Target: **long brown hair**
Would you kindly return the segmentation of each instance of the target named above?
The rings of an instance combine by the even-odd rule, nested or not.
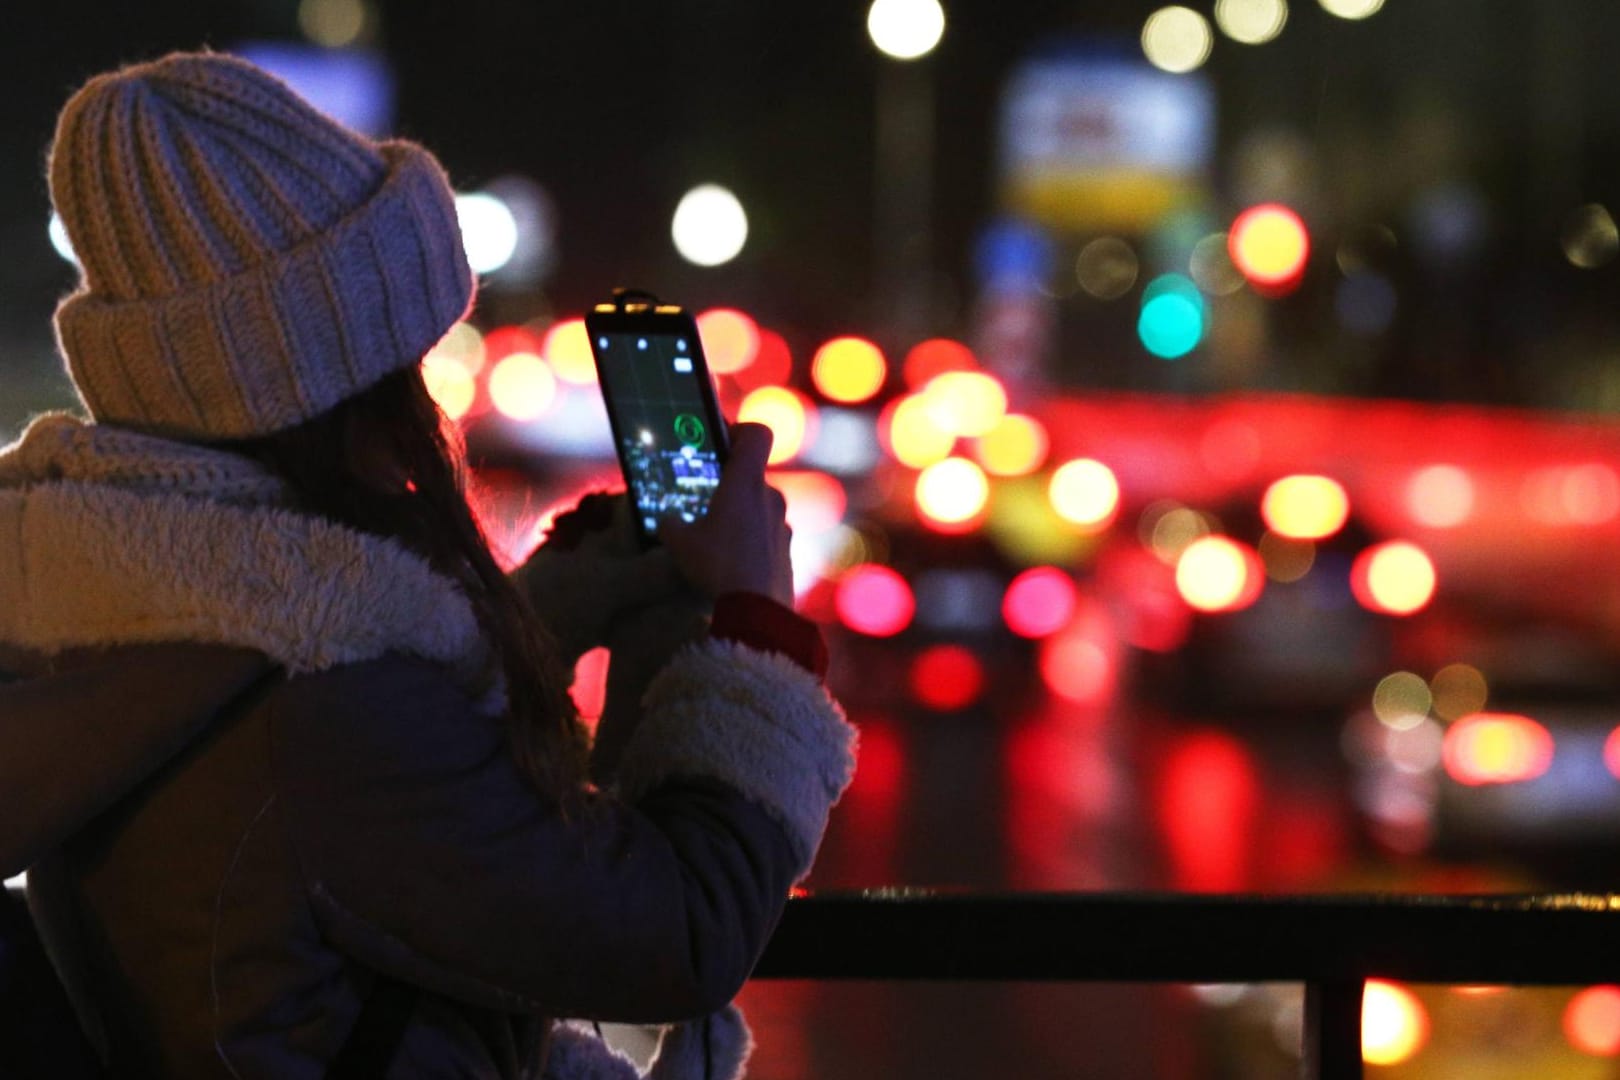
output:
[[[221,445],[259,461],[289,481],[304,509],[361,531],[398,540],[464,589],[499,661],[508,696],[508,738],[515,761],[537,789],[566,806],[583,787],[586,741],[551,637],[496,562],[483,529],[467,499],[468,469],[462,436],[428,394],[417,366],[411,365],[301,425],[265,436]]]

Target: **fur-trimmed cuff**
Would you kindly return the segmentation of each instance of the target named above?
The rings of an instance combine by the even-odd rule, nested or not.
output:
[[[621,760],[618,780],[621,793],[632,801],[667,780],[683,776],[715,777],[764,806],[790,833],[798,863],[797,876],[807,872],[821,841],[830,809],[847,786],[853,773],[856,732],[816,676],[786,657],[711,638],[682,650],[653,681],[644,700],[644,715]]]
[[[631,1057],[615,1048],[583,1021],[570,1020],[554,1024],[542,1080],[740,1080],[754,1044],[750,1030],[739,1008],[733,1003],[705,1017],[664,1027],[658,1036],[658,1047],[644,1074]]]
[[[556,1023],[553,1027],[542,1080],[640,1080],[642,1074],[629,1057],[615,1050],[582,1023],[574,1021]]]
[[[659,1048],[647,1071],[648,1080],[739,1080],[754,1046],[752,1036],[740,1008],[732,1004],[702,1018],[674,1025],[663,1032]]]

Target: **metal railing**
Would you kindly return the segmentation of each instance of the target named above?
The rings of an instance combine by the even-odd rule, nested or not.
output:
[[[1620,977],[1620,894],[1247,896],[1144,893],[961,894],[928,890],[887,889],[795,897],[755,971],[755,978],[899,980],[1048,980],[1197,983],[1303,982],[1307,988],[1302,1075],[1310,1080],[1362,1078],[1360,1006],[1363,983],[1370,977],[1443,984],[1564,985],[1611,982]]]

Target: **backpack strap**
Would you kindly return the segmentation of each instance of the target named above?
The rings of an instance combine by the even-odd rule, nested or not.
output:
[[[340,1051],[327,1067],[326,1080],[376,1080],[386,1075],[420,995],[419,988],[379,974],[361,1009],[354,1026]]]
[[[327,1068],[326,1080],[375,1080],[385,1075],[401,1041],[420,994],[418,987],[378,974],[345,1042]],[[239,713],[253,707],[279,683],[286,673],[279,665],[272,665],[253,685],[230,704],[232,711]]]

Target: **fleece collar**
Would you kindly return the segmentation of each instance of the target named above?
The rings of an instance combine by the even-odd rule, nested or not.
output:
[[[496,707],[489,652],[466,595],[404,546],[291,509],[287,489],[274,475],[238,455],[51,414],[35,420],[17,443],[0,451],[0,640],[48,657],[70,648],[175,641],[241,645],[266,653],[295,675],[402,652],[447,664],[488,709]]]

